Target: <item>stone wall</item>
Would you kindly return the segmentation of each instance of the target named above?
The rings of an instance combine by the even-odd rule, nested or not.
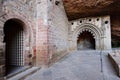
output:
[[[8,0],[4,0],[3,4],[4,5],[0,5],[0,51],[0,77],[4,75],[5,71],[5,43],[3,43],[4,35],[3,29],[4,25],[7,20],[15,18],[21,20],[25,25],[24,30],[25,28],[25,63],[26,65],[33,64],[37,66],[46,65],[51,64],[62,57],[67,54],[69,50],[75,50],[76,48],[76,42],[74,39],[78,38],[77,37],[76,35],[78,35],[83,32],[84,29],[85,30],[91,32],[96,40],[96,49],[102,49],[100,48],[106,49],[110,49],[111,47],[111,35],[110,29],[111,31],[110,24],[110,17],[108,16],[94,17],[82,18],[74,21],[68,22],[68,21],[64,8],[62,0],[57,1],[55,0]],[[119,36],[119,18],[117,17],[113,17],[111,18],[112,22],[112,37],[113,41],[119,40],[118,38],[113,35],[115,35]],[[96,35],[97,31],[95,31],[93,30],[97,28],[98,32]],[[87,27],[93,27],[94,28],[90,29]],[[32,57],[28,57],[31,55],[32,55]],[[2,4],[2,2],[0,2],[0,4]],[[86,27],[87,28],[84,28],[82,27]],[[82,30],[81,28],[81,27],[83,28]],[[99,39],[98,37],[99,35]]]
[[[49,30],[48,34],[49,40],[48,39],[49,43],[49,56],[48,58],[50,63],[52,63],[64,56],[66,53],[67,55],[68,49],[68,20],[64,9],[62,0],[59,0],[57,5],[57,2],[54,0],[53,0],[49,2],[49,11],[48,9],[49,15],[48,13],[49,17],[48,22],[49,26]]]
[[[3,1],[0,6],[0,12],[1,10],[0,15],[0,77],[4,75],[5,73],[5,43],[3,42],[4,36],[4,32],[3,30],[5,22],[10,19],[17,19],[22,21],[25,25],[24,30],[25,28],[25,38],[26,36],[25,41],[25,65],[28,65],[32,63],[33,59],[34,58],[29,58],[29,56],[28,58],[29,54],[33,54],[33,46],[36,46],[34,45],[35,41],[35,37],[37,36],[33,35],[34,32],[34,35],[36,31],[35,30],[35,20],[34,22],[35,16],[35,1],[31,0],[3,0]]]
[[[3,28],[2,28],[4,24],[4,17],[3,17],[5,14],[2,9],[2,1],[0,1],[0,80],[3,80],[3,76],[5,75],[5,53],[4,55],[5,49],[5,44],[3,42],[3,37],[4,33],[3,32]]]
[[[35,1],[31,0],[22,0],[24,1],[19,0],[15,1],[17,0],[5,0],[3,4],[4,4],[4,11],[8,14],[12,14],[10,13],[15,14],[19,16],[22,16],[28,19],[28,20],[33,19],[33,18],[35,15],[34,10],[35,12]]]
[[[49,0],[51,1],[45,0],[37,0],[36,5],[37,3],[36,16],[36,25],[37,23],[36,28],[36,48],[35,52],[36,56],[36,65],[39,66],[43,65],[47,65],[51,63],[61,57],[67,53],[68,45],[68,41],[67,43],[68,37],[68,22],[67,17],[65,13],[63,5],[62,0],[60,0],[60,3],[59,1],[57,6],[56,4],[57,4],[55,0]]]
[[[36,65],[39,66],[48,64],[50,62],[54,61],[67,53],[68,49],[68,22],[67,17],[65,13],[62,1],[61,0],[59,6],[55,1],[41,0],[32,1],[34,0],[23,0],[25,1],[17,0],[19,1],[13,0],[7,0],[6,2],[5,0],[2,8],[5,13],[4,17],[2,17],[3,23],[2,25],[1,23],[1,29],[3,32],[3,27],[5,22],[10,19],[14,19],[12,18],[18,19],[25,23],[25,27],[24,27],[26,35],[25,36],[25,64],[31,64],[32,62]],[[28,56],[32,54],[34,56],[31,58]],[[4,35],[3,33],[3,35],[2,38]]]
[[[25,1],[17,0],[6,0],[8,1],[4,1],[3,6],[3,10],[5,13],[5,20],[4,24],[7,20],[11,19],[15,19],[13,18],[20,20],[25,24],[24,29],[25,33],[25,37],[26,37],[24,41],[25,41],[25,56],[24,54],[25,58],[25,64],[28,65],[32,63],[32,59],[31,61],[32,58],[27,57],[31,54],[34,55],[33,52],[33,48],[35,45],[34,46],[36,35],[35,37],[36,32],[35,34],[36,30],[35,32],[36,29],[35,24],[35,7],[36,9],[35,5],[35,1],[31,0],[23,0]]]
[[[93,17],[81,18],[77,20],[74,20],[69,23],[71,23],[71,27],[69,29],[69,36],[70,42],[69,40],[70,47],[69,45],[71,51],[72,50],[76,50],[77,48],[77,40],[80,34],[84,32],[85,31],[86,31],[90,32],[93,36],[95,40],[95,49],[99,50],[104,49],[102,50],[111,49],[111,33],[110,20],[110,16],[102,16],[100,17]]]
[[[48,56],[48,5],[46,4],[48,4],[47,0],[37,0],[36,4],[37,2],[37,7],[36,12],[37,10],[36,17],[36,25],[37,23],[36,28],[36,51],[35,49],[36,53],[36,64],[37,66],[46,65],[48,62],[47,58],[48,58],[47,54]]]

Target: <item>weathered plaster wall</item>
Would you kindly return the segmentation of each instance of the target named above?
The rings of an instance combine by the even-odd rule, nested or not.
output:
[[[49,60],[50,60],[49,62],[51,63],[59,59],[65,55],[66,53],[67,55],[68,49],[68,21],[64,8],[62,0],[59,0],[59,4],[58,5],[54,4],[56,3],[55,0],[53,0],[49,2],[49,11],[48,9],[49,17],[48,22],[49,26],[49,30],[48,34],[49,38]]]

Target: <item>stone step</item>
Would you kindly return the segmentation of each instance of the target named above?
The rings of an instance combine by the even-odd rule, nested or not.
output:
[[[16,72],[11,73],[5,77],[8,78],[9,78],[14,76],[18,74],[31,68],[30,66],[26,66],[21,69],[14,71]]]
[[[120,54],[116,55],[116,53],[109,53],[108,55],[113,65],[116,70],[119,77],[120,77]]]
[[[40,67],[34,67],[30,68],[14,76],[7,79],[8,80],[22,80],[26,77],[34,73],[40,69]]]

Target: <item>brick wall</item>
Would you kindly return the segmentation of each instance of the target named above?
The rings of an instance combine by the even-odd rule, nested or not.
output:
[[[48,48],[48,22],[47,24],[48,20],[48,12],[47,14],[48,5],[47,0],[37,0],[36,4],[37,2],[37,7],[36,11],[37,9],[36,18],[36,25],[37,23],[36,28],[36,51],[35,49],[36,53],[36,64],[37,66],[46,65],[47,64],[47,60]]]
[[[37,0],[37,10],[36,25],[37,23],[36,30],[36,34],[37,32],[36,37],[37,35],[36,40],[36,65],[39,66],[43,65],[47,65],[51,63],[59,58],[60,58],[66,54],[67,53],[68,45],[68,41],[67,43],[68,37],[68,22],[64,9],[63,5],[62,0],[60,0],[60,5],[55,5],[55,0],[50,1],[46,0]]]
[[[2,8],[5,13],[5,16],[3,17],[2,18],[3,23],[1,25],[1,30],[3,33],[3,27],[5,22],[10,19],[15,18],[19,19],[24,22],[27,26],[25,26],[26,35],[25,44],[25,60],[26,64],[28,64],[33,61],[28,57],[30,53],[34,55],[34,62],[36,65],[40,65],[47,64],[51,59],[55,60],[59,57],[61,57],[67,52],[68,46],[67,42],[68,38],[68,22],[64,9],[62,1],[60,1],[60,5],[55,5],[55,1],[41,0],[36,0],[36,2],[32,0],[27,1],[27,0],[22,1],[20,0],[7,0],[9,1],[5,1],[3,6],[5,6]],[[1,35],[3,35],[2,37],[5,35],[3,34]],[[51,21],[48,20],[52,19],[51,20]],[[36,3],[37,5],[34,4]],[[52,21],[52,25],[51,23]]]
[[[68,21],[64,8],[62,1],[63,0],[59,0],[59,2],[57,6],[55,0],[51,0],[53,1],[49,1],[48,6],[49,4],[48,14],[49,12],[48,16],[49,16],[48,20],[49,28],[48,36],[49,36],[48,42],[49,40],[49,49],[48,47],[49,51],[49,56],[48,54],[49,63],[52,63],[64,56],[68,51]]]

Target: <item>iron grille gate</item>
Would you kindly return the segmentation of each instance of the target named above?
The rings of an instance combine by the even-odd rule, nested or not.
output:
[[[24,45],[24,32],[25,31],[21,30],[21,28],[16,28],[18,29],[14,30],[15,31],[8,34],[10,36],[6,36],[10,38],[7,40],[9,40],[6,46],[7,46],[7,53],[8,61],[8,65],[19,66],[24,66],[24,47],[23,49]]]

